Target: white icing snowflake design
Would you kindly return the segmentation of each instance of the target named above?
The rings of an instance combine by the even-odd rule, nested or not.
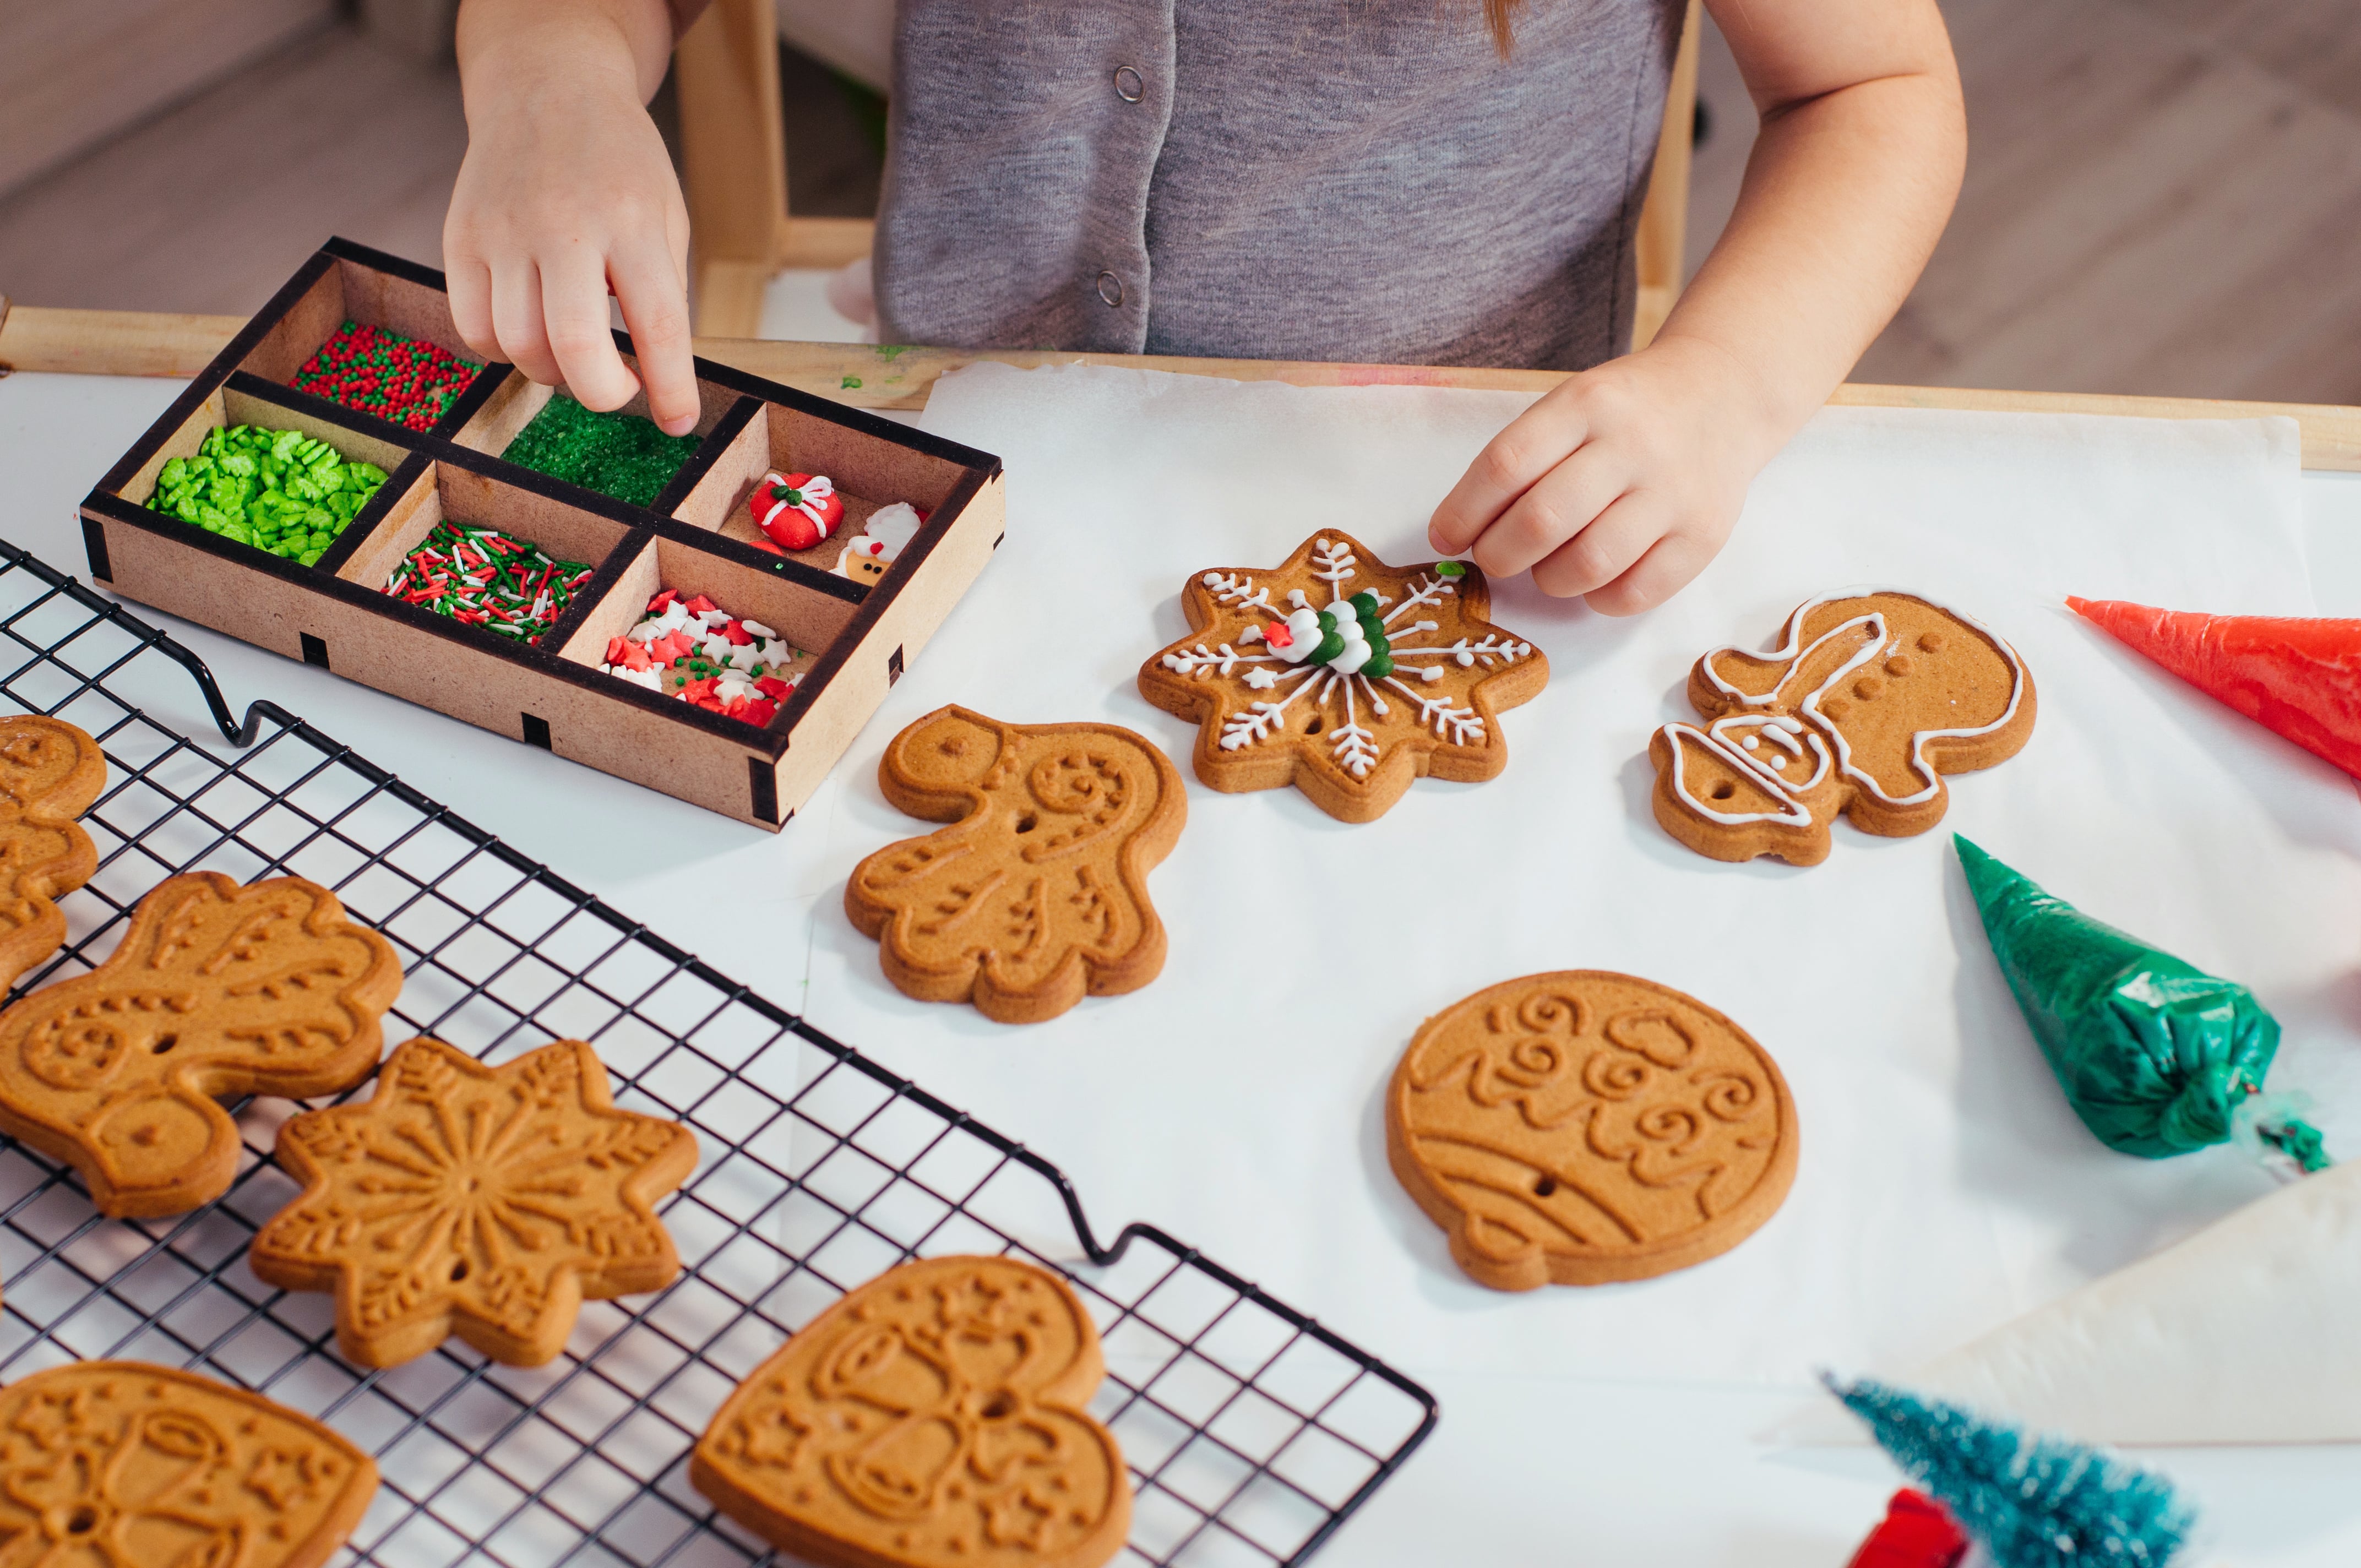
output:
[[[1377,810],[1391,803],[1415,773],[1473,780],[1493,776],[1504,759],[1492,733],[1492,711],[1527,699],[1546,679],[1546,661],[1532,645],[1488,623],[1488,592],[1479,571],[1456,561],[1398,570],[1375,560],[1351,538],[1333,532],[1313,536],[1289,562],[1268,573],[1213,570],[1201,574],[1183,597],[1195,633],[1159,653],[1142,673],[1141,687],[1153,702],[1210,727],[1204,751],[1247,759],[1270,748],[1290,746],[1331,766],[1348,786],[1364,786]],[[1417,764],[1391,779],[1383,765],[1389,753],[1411,750]],[[1513,669],[1520,677],[1479,696],[1479,690]]]

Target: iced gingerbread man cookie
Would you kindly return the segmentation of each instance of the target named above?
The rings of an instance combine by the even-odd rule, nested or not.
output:
[[[107,763],[95,740],[76,727],[48,717],[27,715],[0,719],[0,990],[49,956],[66,938],[66,919],[54,899],[86,883],[98,864],[94,845],[76,818],[92,806],[104,786]]]
[[[1412,1199],[1447,1234],[1452,1256],[1471,1277],[1496,1289],[1530,1289],[1548,1282],[1585,1285],[1646,1278],[1697,1263],[1732,1248],[1769,1219],[1784,1201],[1795,1169],[1798,1138],[1795,1106],[1775,1061],[1740,1027],[1704,1003],[1652,981],[1609,971],[1568,971],[1529,976],[1479,992],[1425,1022],[1399,1063],[1385,1098],[1389,1163]]]
[[[0,1014],[0,1129],[81,1171],[98,1211],[116,1219],[181,1214],[221,1196],[236,1175],[241,1137],[216,1098],[260,1093],[299,1098],[345,1091],[363,1081],[379,1062],[381,1015],[400,992],[403,974],[392,946],[376,932],[349,920],[333,893],[299,877],[241,885],[216,872],[171,877],[140,900],[115,953],[95,970],[34,991]]]
[[[1944,775],[1988,768],[2015,755],[2033,730],[2037,704],[2032,677],[2010,644],[1968,617],[1916,594],[1881,590],[1809,601],[1794,611],[1779,648],[1765,655],[1726,647],[1705,655],[1691,671],[1688,698],[1708,725],[1667,724],[1651,740],[1656,818],[1671,835],[1698,853],[1733,862],[1768,854],[1805,866],[1825,860],[1839,813],[1866,831],[1894,838],[1922,833],[1942,818],[1948,803]]]
[[[793,1337],[729,1396],[691,1455],[690,1482],[726,1515],[798,1560],[828,1568],[1097,1568],[1124,1546],[1132,1497],[1123,1457],[1112,1435],[1084,1409],[1104,1374],[1095,1325],[1070,1287],[1052,1273],[1007,1257],[953,1256],[905,1263],[844,1297]]]
[[[1107,725],[1016,726],[950,706],[920,720],[894,739],[879,768],[886,798],[908,815],[952,824],[927,837],[896,842],[862,861],[847,883],[847,915],[862,934],[880,939],[884,971],[897,988],[920,1001],[971,1002],[986,1015],[1005,1023],[1035,1023],[1062,1013],[1088,994],[1114,994],[1143,987],[1161,970],[1166,934],[1148,894],[1146,873],[1168,854],[1186,819],[1185,793],[1179,773],[1159,750],[1133,732]]]
[[[1198,777],[1213,789],[1237,792],[1296,785],[1329,815],[1351,823],[1371,822],[1390,807],[1418,775],[1476,783],[1497,776],[1508,761],[1497,713],[1537,696],[1548,679],[1547,660],[1535,647],[1488,622],[1489,591],[1479,567],[1452,560],[1409,568],[1389,567],[1347,535],[1330,530],[1312,536],[1275,570],[1209,570],[1184,587],[1181,606],[1193,632],[1146,662],[1137,681],[1148,701],[1201,726],[1193,760]]]

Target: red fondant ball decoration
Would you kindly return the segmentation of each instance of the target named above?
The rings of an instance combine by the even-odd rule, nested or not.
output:
[[[756,527],[774,543],[786,550],[805,550],[814,547],[835,532],[843,517],[843,503],[827,477],[797,473],[768,476],[756,486],[748,504]]]

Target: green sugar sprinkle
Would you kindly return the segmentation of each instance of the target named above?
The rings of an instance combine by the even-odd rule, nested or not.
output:
[[[562,391],[553,397],[500,455],[505,460],[637,506],[650,506],[700,444],[697,435],[669,437],[647,418],[618,412],[593,412]]]
[[[226,539],[310,565],[316,562],[388,477],[372,464],[348,459],[331,446],[297,430],[274,430],[241,425],[210,431],[197,454],[166,462],[148,506]]]

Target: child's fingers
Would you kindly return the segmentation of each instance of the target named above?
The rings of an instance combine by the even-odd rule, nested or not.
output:
[[[1554,466],[1517,498],[1475,542],[1472,557],[1489,576],[1501,579],[1525,571],[1577,538],[1599,513],[1615,502],[1628,485],[1624,468],[1595,444],[1582,448]]]
[[[1627,492],[1612,501],[1580,531],[1532,568],[1534,584],[1553,597],[1569,598],[1594,592],[1620,580],[1665,532],[1667,520],[1661,505],[1640,494]]]
[[[683,435],[694,428],[702,410],[692,359],[691,334],[681,273],[662,243],[630,246],[609,259],[608,268],[637,356],[641,375],[648,390],[650,417],[669,434]]]
[[[1648,549],[1637,563],[1612,582],[1587,594],[1587,602],[1593,609],[1609,616],[1631,616],[1660,606],[1685,587],[1713,559],[1714,548],[1686,534],[1668,533]]]
[[[1441,554],[1455,554],[1468,549],[1514,502],[1582,444],[1587,436],[1587,422],[1546,396],[1494,436],[1434,511],[1430,525],[1430,544]]]
[[[491,292],[495,334],[504,356],[534,381],[555,386],[562,378],[547,344],[538,269],[530,260],[506,262],[493,270]]]
[[[603,258],[588,247],[570,246],[542,263],[543,313],[551,351],[570,393],[586,408],[605,412],[622,406],[638,391],[640,382],[622,360],[612,335]]]
[[[446,254],[445,265],[448,302],[457,332],[470,350],[488,363],[505,360],[500,345],[492,319],[490,270],[478,257]]]

